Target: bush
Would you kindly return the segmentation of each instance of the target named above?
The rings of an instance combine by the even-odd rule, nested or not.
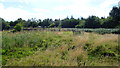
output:
[[[84,26],[78,25],[76,25],[75,28],[82,28]]]
[[[115,57],[116,55],[114,52],[110,51],[106,51],[108,50],[104,51],[101,55],[106,56]]]
[[[64,51],[60,54],[62,55],[61,58],[61,59],[66,60],[67,58],[68,51]]]
[[[48,26],[50,27],[55,27],[55,23],[53,23]]]
[[[22,24],[16,24],[15,28],[14,26],[15,31],[21,31],[22,29]]]
[[[86,50],[87,50],[91,49],[89,48],[91,45],[91,43],[86,43],[83,48]]]
[[[98,56],[102,54],[105,50],[106,49],[102,46],[97,46],[97,47],[88,52],[88,55],[94,56]]]
[[[83,55],[79,55],[78,57],[77,55],[77,62],[78,66],[85,66],[86,61],[85,63],[85,57]]]
[[[10,25],[6,25],[5,28],[7,30],[9,30],[10,29]]]

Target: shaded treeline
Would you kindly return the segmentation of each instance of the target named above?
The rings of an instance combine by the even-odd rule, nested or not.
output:
[[[72,18],[65,17],[67,18],[60,20],[61,19],[57,19],[53,20],[48,18],[43,20],[34,18],[30,19],[26,20],[28,21],[21,19],[23,18],[20,18],[14,21],[9,21],[11,22],[6,21],[2,18],[0,18],[0,25],[2,28],[2,30],[7,30],[12,29],[17,25],[15,24],[20,24],[24,27],[31,27],[36,28],[34,27],[49,28],[57,27],[62,28],[119,28],[120,26],[120,7],[113,7],[109,14],[109,16],[107,18],[103,17],[100,18],[96,16],[90,16],[87,18],[83,18],[83,17],[76,19],[72,16],[70,17]]]

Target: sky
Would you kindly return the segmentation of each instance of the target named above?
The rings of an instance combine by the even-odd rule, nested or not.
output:
[[[13,21],[19,19],[17,18],[21,18],[25,20],[32,19],[30,18],[42,19],[42,20],[47,18],[58,19],[63,19],[67,17],[67,16],[69,17],[73,16],[74,18],[78,18],[82,17],[86,18],[91,15],[94,15],[100,17],[105,17],[109,16],[109,13],[111,9],[112,11],[112,7],[117,5],[119,0],[0,0],[0,17],[3,18],[8,21]]]

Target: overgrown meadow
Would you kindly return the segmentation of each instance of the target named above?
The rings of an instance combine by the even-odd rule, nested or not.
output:
[[[117,66],[119,65],[120,57],[119,53],[120,51],[118,44],[118,34],[100,34],[92,32],[90,33],[86,32],[82,32],[77,34],[75,34],[71,31],[39,31],[35,30],[37,31],[25,31],[17,32],[13,33],[8,31],[2,31],[2,65],[5,66]]]

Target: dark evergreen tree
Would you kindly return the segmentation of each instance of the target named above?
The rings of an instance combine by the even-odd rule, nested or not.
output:
[[[85,24],[85,28],[100,28],[101,24],[100,26],[100,21],[98,17],[94,16],[89,16],[86,20]]]

